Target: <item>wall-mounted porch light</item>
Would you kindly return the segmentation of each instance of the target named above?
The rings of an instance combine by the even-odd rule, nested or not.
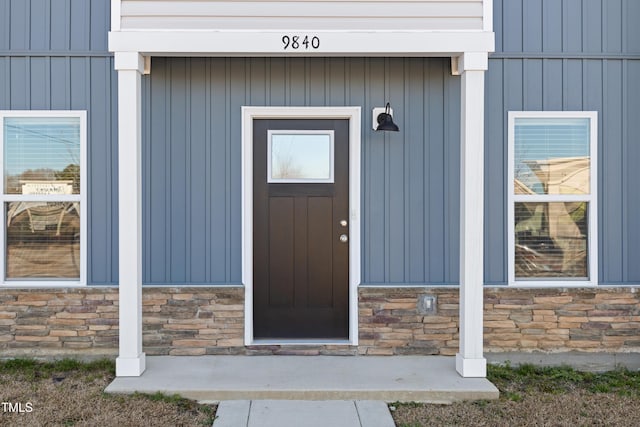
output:
[[[385,109],[378,107],[373,109],[373,119],[372,121],[373,129],[377,131],[399,131],[399,127],[393,122],[393,111],[390,107],[390,103],[386,103]]]

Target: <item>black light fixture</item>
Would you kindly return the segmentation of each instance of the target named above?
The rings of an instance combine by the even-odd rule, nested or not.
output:
[[[390,112],[390,103],[386,103],[385,111],[377,116],[377,121],[378,125],[375,131],[395,131],[395,132],[399,131],[399,127],[393,122],[393,118]]]

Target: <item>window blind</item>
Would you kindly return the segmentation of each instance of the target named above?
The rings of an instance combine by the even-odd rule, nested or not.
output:
[[[514,126],[514,173],[516,194],[589,194],[590,160],[590,122],[588,118],[561,118],[552,120],[545,118],[516,118]]]
[[[76,117],[53,117],[49,118],[13,117],[7,117],[4,121],[4,194],[75,194],[80,194],[79,174],[80,170],[80,119]],[[51,185],[55,182],[63,182],[66,186],[60,184]],[[25,184],[32,184],[25,188]]]

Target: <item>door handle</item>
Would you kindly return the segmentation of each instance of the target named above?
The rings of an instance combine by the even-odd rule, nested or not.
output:
[[[339,238],[340,242],[345,243],[348,241],[348,236],[345,234],[341,234]]]

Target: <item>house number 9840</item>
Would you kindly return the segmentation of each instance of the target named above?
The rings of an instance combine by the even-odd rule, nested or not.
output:
[[[303,36],[293,35],[285,35],[281,38],[283,45],[283,50],[291,49],[296,50],[303,48],[306,50],[309,49],[318,49],[320,45],[320,39],[316,36],[309,37],[308,35]]]

